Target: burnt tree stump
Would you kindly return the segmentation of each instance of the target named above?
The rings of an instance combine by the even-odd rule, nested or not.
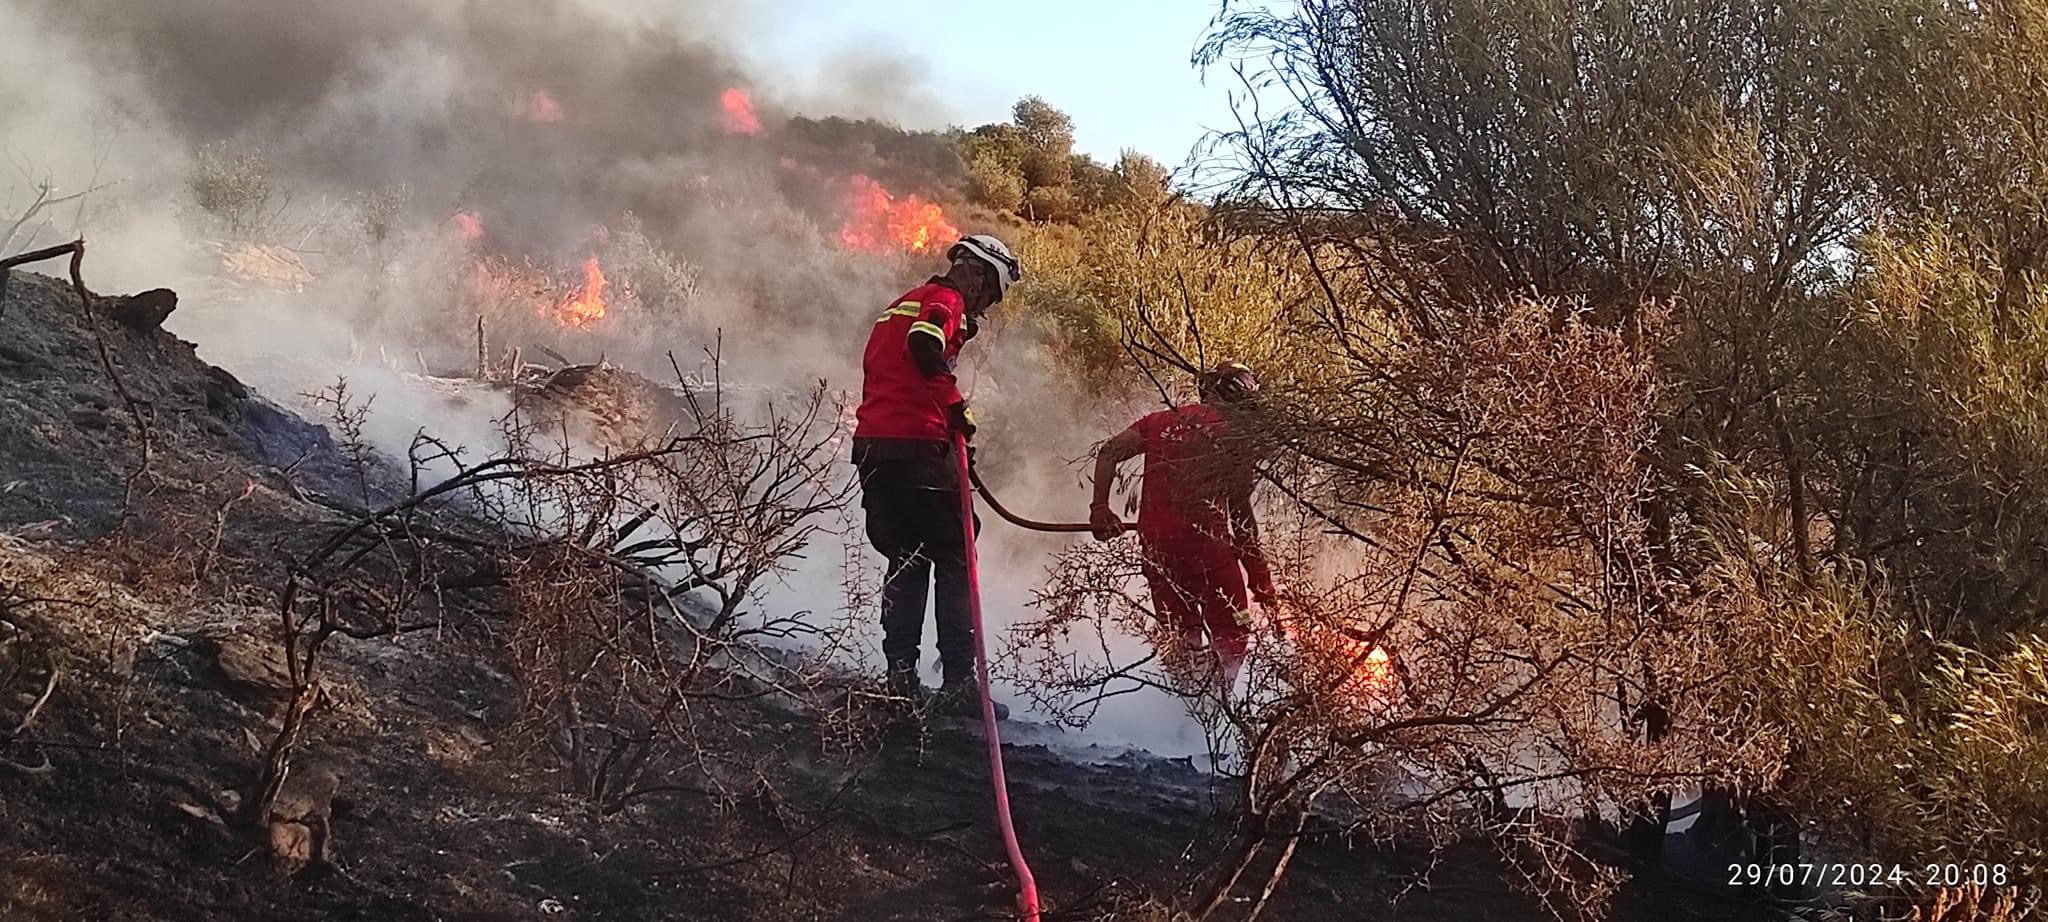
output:
[[[165,319],[176,309],[178,297],[175,291],[167,288],[157,288],[119,299],[109,311],[113,319],[122,326],[139,331],[147,331],[160,328]]]

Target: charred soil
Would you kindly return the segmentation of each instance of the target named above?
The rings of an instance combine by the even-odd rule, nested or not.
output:
[[[279,655],[276,596],[292,561],[363,508],[407,489],[393,468],[352,465],[329,432],[258,396],[163,330],[101,322],[101,333],[131,399],[145,404],[152,453],[142,478],[141,431],[102,366],[94,333],[67,283],[17,271],[0,308],[0,759],[0,919],[962,919],[1012,916],[1011,883],[995,833],[977,729],[957,722],[897,726],[853,745],[821,716],[765,696],[707,703],[697,746],[720,753],[604,815],[574,794],[553,739],[528,730],[504,630],[483,593],[433,613],[432,628],[334,647],[289,792],[289,834],[313,841],[314,862],[280,861],[275,837],[244,817],[265,744],[275,732],[291,683]],[[1007,748],[1020,830],[1054,918],[1155,918],[1204,871],[1228,831],[1229,795],[1190,765],[1124,752],[1091,759],[1029,742]],[[1266,919],[1525,919],[1541,913],[1485,845],[1456,846],[1433,859],[1332,834],[1306,842]],[[1707,894],[1648,888],[1623,913],[1636,918],[1755,918],[1755,909]]]

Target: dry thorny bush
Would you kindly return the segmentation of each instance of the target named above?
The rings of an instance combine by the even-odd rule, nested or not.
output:
[[[659,460],[585,479],[537,480],[510,498],[506,516],[573,539],[523,546],[500,553],[500,568],[509,575],[513,654],[525,690],[528,725],[566,748],[575,786],[608,813],[663,785],[650,768],[680,760],[699,767],[714,786],[742,765],[714,766],[723,755],[709,744],[717,727],[731,722],[728,704],[772,695],[814,703],[828,698],[849,652],[844,624],[820,621],[812,611],[749,610],[765,583],[822,535],[828,515],[841,507],[847,486],[827,472],[837,440],[837,411],[821,389],[787,416],[771,407],[767,424],[745,427],[716,385],[708,394],[686,392],[688,427],[702,437]],[[533,429],[508,429],[508,440],[530,453],[538,443]]]
[[[1740,657],[1734,681],[1720,681],[1722,726],[1778,738],[1787,758],[1770,794],[1856,840],[1849,853],[1886,860],[2011,860],[2040,882],[2041,775],[2022,760],[2042,747],[2036,685],[2044,565],[2040,540],[2043,312],[2040,87],[2048,55],[2041,3],[1898,2],[1878,5],[1475,3],[1464,0],[1312,0],[1281,10],[1249,9],[1224,17],[1202,55],[1294,104],[1223,139],[1222,195],[1331,270],[1346,303],[1365,301],[1343,283],[1394,291],[1407,315],[1434,322],[1514,291],[1587,299],[1602,322],[1621,323],[1646,301],[1669,306],[1675,335],[1651,359],[1667,377],[1653,537],[1693,596],[1727,591],[1722,644]],[[1404,260],[1379,258],[1388,240],[1408,242]]]
[[[1397,352],[1347,353],[1340,323],[1321,329],[1336,344],[1324,389],[1269,390],[1257,408],[1239,417],[1237,450],[1264,459],[1266,537],[1288,587],[1281,613],[1268,612],[1237,694],[1221,695],[1147,610],[1131,579],[1140,571],[1131,542],[1067,551],[1038,601],[1045,615],[1012,637],[1024,683],[1045,710],[1084,724],[1101,698],[1150,683],[1186,694],[1191,714],[1209,730],[1219,769],[1238,786],[1236,836],[1188,907],[1201,919],[1238,899],[1261,911],[1302,836],[1363,834],[1442,846],[1464,835],[1490,837],[1559,915],[1598,907],[1620,876],[1582,853],[1575,825],[1624,823],[1663,795],[1708,784],[1742,785],[1770,777],[1781,755],[1708,711],[1699,690],[1739,666],[1715,640],[1719,597],[1691,593],[1663,577],[1651,543],[1644,455],[1659,383],[1637,337],[1583,322],[1563,305],[1520,301]],[[1118,662],[1108,637],[1121,632],[1148,638],[1164,654]]]
[[[812,703],[831,698],[832,667],[847,653],[845,625],[821,622],[810,613],[762,611],[760,590],[824,533],[851,486],[827,470],[838,441],[839,409],[822,387],[806,395],[745,395],[744,405],[714,377],[708,386],[681,381],[683,413],[668,428],[631,445],[597,451],[570,443],[560,419],[530,419],[517,410],[502,421],[502,446],[482,461],[421,432],[408,451],[412,488],[404,498],[362,513],[292,567],[279,606],[287,665],[296,691],[266,757],[261,795],[251,801],[258,820],[277,795],[316,699],[321,646],[336,633],[367,640],[437,626],[457,614],[499,620],[523,694],[525,735],[557,747],[577,792],[607,814],[650,792],[706,789],[671,776],[694,768],[722,795],[721,779],[745,773],[711,733],[721,707],[774,694]],[[341,425],[344,443],[359,442],[359,428]]]

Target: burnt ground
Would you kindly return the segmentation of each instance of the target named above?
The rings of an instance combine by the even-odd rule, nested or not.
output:
[[[165,332],[104,326],[125,383],[154,409],[152,478],[121,510],[128,477],[140,459],[129,411],[111,387],[69,286],[17,271],[0,310],[0,766],[0,919],[977,919],[1011,914],[1009,880],[992,822],[981,740],[972,726],[946,722],[843,751],[815,717],[766,702],[730,706],[708,725],[704,745],[727,754],[701,777],[602,819],[572,795],[550,747],[520,732],[520,701],[497,625],[484,616],[385,641],[336,642],[325,704],[308,744],[301,774],[332,774],[330,866],[287,878],[235,817],[282,704],[272,605],[289,554],[347,519],[321,496],[390,492],[391,480],[356,476],[325,432],[262,400]],[[1221,839],[1229,798],[1189,765],[1133,754],[1081,761],[1038,744],[1009,744],[1006,753],[1022,835],[1052,918],[1166,918],[1156,907],[1182,892]],[[1542,910],[1508,885],[1512,875],[1484,845],[1457,846],[1433,863],[1418,852],[1327,838],[1307,841],[1264,919],[1537,919]],[[1708,891],[1645,883],[1628,895],[1621,918],[1753,919],[1760,909]]]

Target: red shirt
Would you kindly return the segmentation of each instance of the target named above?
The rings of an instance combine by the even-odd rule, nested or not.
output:
[[[1174,542],[1231,543],[1229,502],[1232,492],[1244,489],[1250,465],[1235,458],[1226,441],[1226,422],[1220,410],[1204,404],[1194,404],[1148,414],[1130,427],[1141,436],[1145,458],[1137,532],[1148,543]]]
[[[960,292],[935,280],[905,293],[874,323],[863,357],[864,383],[854,436],[863,439],[881,438],[950,442],[947,408],[963,399],[951,370],[966,339],[964,332],[965,306]],[[946,372],[928,378],[910,352],[909,341],[914,335],[942,339]]]

